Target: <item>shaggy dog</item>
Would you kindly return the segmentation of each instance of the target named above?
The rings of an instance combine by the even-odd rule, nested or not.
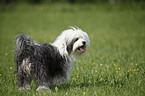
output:
[[[19,90],[26,89],[30,89],[30,84],[32,79],[36,80],[38,82],[39,86],[36,90],[38,91],[41,90],[46,90],[44,89],[50,90],[49,87],[57,85],[69,80],[69,73],[70,73],[73,66],[73,63],[75,59],[81,57],[84,53],[86,54],[90,41],[88,36],[87,33],[78,28],[75,28],[71,27],[73,28],[63,31],[62,33],[53,43],[47,44],[48,43],[42,44],[36,44],[34,40],[32,39],[27,35],[22,33],[17,36],[16,41],[17,49],[16,47],[16,52],[15,61],[17,65],[17,75]]]

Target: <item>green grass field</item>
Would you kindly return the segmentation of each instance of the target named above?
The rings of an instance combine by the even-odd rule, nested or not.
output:
[[[0,5],[0,96],[30,96],[34,95],[43,96],[43,95],[62,96],[68,95],[69,96],[80,96],[84,95],[89,96],[144,96],[145,94],[145,7],[136,4],[130,5],[116,5],[100,4],[96,5],[86,4],[82,5],[56,4],[49,5],[43,4],[39,5],[19,4],[9,5]],[[51,89],[51,93],[47,92],[36,92],[36,88],[39,86],[33,81],[31,85],[31,90],[27,90],[19,92],[18,90],[17,83],[16,75],[14,73],[16,69],[16,66],[13,59],[14,59],[15,39],[16,35],[21,32],[25,33],[29,35],[35,40],[39,43],[48,43],[53,42],[56,38],[61,32],[70,26],[77,26],[83,30],[87,32],[90,38],[90,46],[88,50],[88,54],[75,62],[75,66],[70,77],[70,81],[61,86],[56,87]]]

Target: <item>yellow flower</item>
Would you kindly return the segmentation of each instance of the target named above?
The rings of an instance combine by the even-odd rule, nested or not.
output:
[[[116,66],[116,64],[113,65]]]
[[[101,82],[101,79],[98,81]]]
[[[109,68],[109,66],[106,67]]]
[[[0,74],[1,77],[3,75],[1,74]]]
[[[77,74],[77,79],[79,77]]]
[[[9,54],[6,52],[5,55],[6,56]]]
[[[119,68],[118,68],[119,70],[121,69]]]
[[[133,63],[130,64],[133,65]]]
[[[129,69],[128,72],[130,71]]]
[[[97,71],[98,70],[94,71],[97,72]]]
[[[103,64],[100,64],[100,66],[103,66]]]
[[[117,68],[114,69],[117,70]]]
[[[137,71],[139,70],[138,68]]]
[[[46,95],[44,92],[43,95]]]
[[[136,71],[136,69],[132,70],[135,71]]]
[[[9,68],[12,69],[12,67]]]
[[[83,92],[84,95],[87,93]]]
[[[136,66],[138,65],[136,64],[135,64]]]

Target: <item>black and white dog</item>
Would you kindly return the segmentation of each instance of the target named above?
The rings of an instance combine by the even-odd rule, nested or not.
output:
[[[45,44],[36,44],[34,40],[29,37],[28,35],[24,34],[19,34],[16,39],[16,46],[17,44],[16,52],[15,61],[17,65],[17,75],[19,90],[25,89],[29,89],[30,87],[31,80],[34,79],[38,82],[39,86],[37,89],[37,91],[46,89],[50,90],[49,87],[57,85],[69,80],[69,75],[73,66],[73,63],[75,59],[81,57],[84,53],[86,54],[90,41],[88,35],[80,29],[78,28],[72,28],[62,32],[62,34],[53,42],[55,43]]]

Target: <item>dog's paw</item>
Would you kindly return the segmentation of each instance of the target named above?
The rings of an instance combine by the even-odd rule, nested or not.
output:
[[[48,87],[43,86],[39,86],[36,90],[37,91],[47,91],[51,92],[50,88]]]
[[[20,87],[18,90],[21,91],[26,89],[24,87]]]
[[[21,87],[18,89],[19,91],[27,89],[28,90],[30,90],[30,86],[28,85],[24,86],[26,87]]]

